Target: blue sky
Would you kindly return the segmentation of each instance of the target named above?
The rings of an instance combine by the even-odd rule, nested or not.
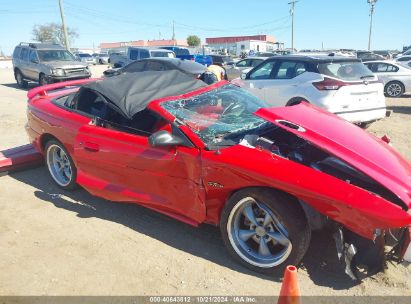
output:
[[[191,34],[196,34],[202,38],[239,35],[268,34],[274,36],[287,47],[291,47],[291,22],[289,0],[256,0],[252,1],[232,0],[219,1],[147,0],[64,0],[64,4],[67,24],[78,32],[79,36],[73,43],[73,47],[97,47],[100,42],[127,41],[145,39],[172,38],[172,21],[175,20],[176,39],[184,39]],[[343,48],[366,49],[368,42],[369,18],[369,7],[366,0],[301,0],[296,4],[295,17],[295,47],[299,49],[315,48],[320,49],[323,43],[324,48]],[[22,41],[29,41],[32,37],[31,33],[34,25],[60,21],[58,0],[0,0],[0,48],[7,54],[11,53],[15,45]],[[372,45],[372,49],[402,49],[403,45],[411,45],[411,39],[409,32],[411,21],[409,14],[411,7],[411,0],[378,0],[375,10]]]

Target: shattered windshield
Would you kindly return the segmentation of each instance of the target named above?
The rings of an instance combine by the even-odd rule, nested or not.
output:
[[[195,133],[200,137],[207,146],[215,144],[223,140],[228,136],[245,133],[254,129],[259,128],[267,122],[252,113],[259,109],[268,107],[265,103],[246,91],[232,84],[228,84],[207,92],[185,99],[181,99],[164,102],[160,105],[178,119],[182,123],[188,126]]]

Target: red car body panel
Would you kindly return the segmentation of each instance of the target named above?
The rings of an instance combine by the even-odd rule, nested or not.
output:
[[[405,226],[411,223],[411,217],[398,206],[372,193],[329,175],[263,150],[249,148],[239,145],[221,150],[219,155],[209,151],[203,151],[203,174],[204,184],[208,185],[209,181],[218,183],[224,186],[223,188],[206,187],[207,197],[206,203],[208,220],[213,223],[218,222],[223,203],[231,193],[241,188],[258,186],[278,189],[293,195],[311,206],[319,212],[344,225],[351,230],[367,238],[372,238],[374,229],[392,228]]]
[[[280,108],[261,109],[255,113],[262,118],[280,126],[301,137],[309,141],[319,147],[344,160],[351,165],[380,183],[394,193],[409,207],[411,207],[411,165],[397,152],[392,147],[382,140],[366,132],[354,125],[324,110],[306,103],[303,103],[296,106]],[[286,120],[296,124],[304,128],[303,132],[290,128],[285,127],[277,121]]]
[[[168,212],[174,212],[184,216],[198,223],[204,222],[205,216],[204,193],[201,186],[201,162],[199,149],[183,147],[171,148],[152,148],[148,143],[148,138],[146,137],[90,125],[86,125],[80,128],[74,142],[74,154],[78,171],[78,182],[91,193],[114,201],[139,202],[145,205]]]
[[[72,157],[78,170],[77,182],[93,194],[114,201],[122,201],[138,203],[193,225],[205,222],[218,225],[224,204],[233,192],[246,187],[268,187],[287,192],[308,204],[320,212],[364,237],[372,238],[375,229],[402,227],[411,223],[411,216],[400,207],[370,192],[329,175],[261,149],[237,145],[222,149],[218,152],[206,150],[204,144],[192,130],[184,125],[179,127],[196,147],[154,148],[149,145],[147,137],[100,127],[90,124],[91,118],[52,103],[52,99],[68,91],[52,94],[33,94],[28,107],[28,133],[32,143],[42,152],[45,136],[53,136],[62,142]],[[379,181],[409,204],[409,180],[399,181],[410,172],[408,163],[391,148],[337,117],[305,105],[286,108],[260,109],[256,114],[300,136],[299,132],[277,123],[278,118],[290,121],[305,127],[304,138],[346,161]],[[224,85],[225,81],[200,90],[176,97],[169,97],[151,102],[148,107],[172,123],[176,118],[160,106],[162,102],[179,98],[188,98]],[[371,155],[361,143],[373,148],[377,154]],[[347,141],[343,135],[354,131],[352,140]],[[332,131],[321,125],[334,126]],[[357,133],[361,133],[360,140],[356,140]]]

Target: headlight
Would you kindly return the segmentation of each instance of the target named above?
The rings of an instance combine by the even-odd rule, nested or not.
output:
[[[52,72],[54,75],[59,76],[64,76],[65,74],[65,73],[64,69],[58,68],[57,69],[53,69]]]

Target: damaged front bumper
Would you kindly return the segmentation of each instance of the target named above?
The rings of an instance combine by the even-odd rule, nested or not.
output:
[[[411,226],[405,227],[398,229],[394,233],[390,230],[384,230],[376,229],[374,235],[374,239],[370,240],[362,237],[340,226],[336,226],[333,235],[336,245],[338,258],[343,265],[346,273],[352,280],[359,280],[360,273],[365,271],[367,276],[373,275],[381,271],[385,268],[385,264],[387,260],[395,261],[399,263],[405,261],[411,263]],[[386,252],[386,247],[390,247],[390,250]]]

